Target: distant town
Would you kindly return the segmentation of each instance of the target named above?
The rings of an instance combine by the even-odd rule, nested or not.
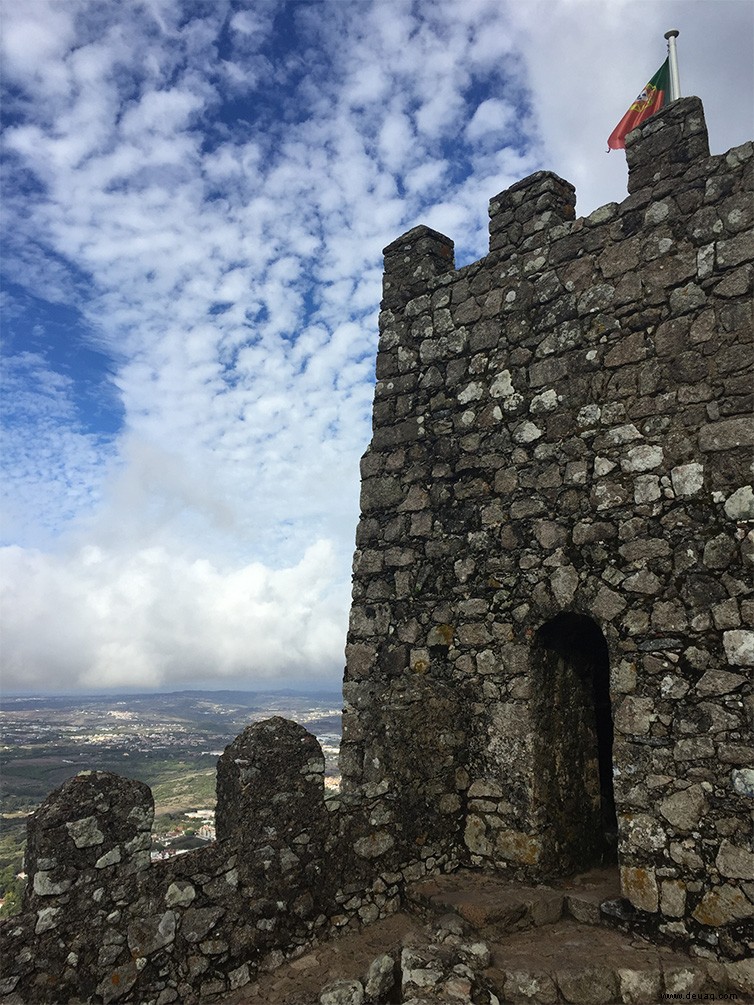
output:
[[[226,746],[249,724],[277,714],[296,721],[318,737],[326,762],[325,786],[331,790],[339,789],[338,758],[341,734],[341,696],[339,691],[297,692],[182,691],[164,694],[54,697],[4,696],[0,701],[0,917],[15,913],[24,884],[23,861],[26,816],[66,779],[83,770],[107,770],[149,783],[155,799],[152,859],[169,858],[215,839],[215,764]]]

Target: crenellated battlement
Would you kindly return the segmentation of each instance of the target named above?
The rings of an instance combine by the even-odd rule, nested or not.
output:
[[[684,178],[680,210],[684,213],[694,201],[689,192],[706,186],[706,181],[719,172],[725,176],[731,166],[726,159],[729,155],[711,157],[703,108],[699,98],[689,97],[673,103],[627,137],[626,150],[629,173],[628,189],[631,197],[621,204],[621,216],[629,215],[646,204],[673,194],[676,180]],[[592,242],[579,236],[585,228],[599,226],[617,203],[602,207],[584,219],[575,219],[576,191],[573,185],[549,171],[539,171],[523,179],[490,200],[490,252],[496,264],[514,255],[536,252],[557,242],[563,242],[556,253],[556,260],[565,260],[575,252],[580,255],[590,251]],[[453,241],[435,230],[419,225],[384,248],[383,309],[392,310],[440,285],[449,283],[448,273],[454,270]],[[716,201],[715,183],[705,201]],[[628,227],[636,223],[630,217]]]
[[[528,177],[492,199],[489,205],[490,227],[490,252],[499,252],[503,255],[510,254],[518,249],[531,250],[540,246],[542,233],[555,226],[575,219],[576,190],[572,185],[551,172],[541,171]]]
[[[385,869],[364,867],[371,854],[369,829],[344,801],[324,798],[324,758],[317,739],[298,724],[277,717],[248,726],[225,750],[217,767],[217,841],[167,861],[150,862],[153,797],[147,785],[107,772],[82,772],[54,791],[29,820],[26,865],[29,877],[22,914],[2,925],[2,974],[0,989],[4,1001],[60,1003],[64,1001],[194,1003],[231,991],[344,928],[375,920],[397,910],[400,876],[385,875]]]

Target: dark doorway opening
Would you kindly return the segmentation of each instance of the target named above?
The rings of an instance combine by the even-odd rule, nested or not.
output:
[[[609,685],[609,652],[603,632],[591,618],[573,613],[561,613],[541,627],[535,637],[533,667],[534,706],[537,729],[534,743],[536,764],[535,794],[540,816],[545,821],[546,845],[554,871],[564,873],[617,859],[617,821],[613,785],[613,724]]]

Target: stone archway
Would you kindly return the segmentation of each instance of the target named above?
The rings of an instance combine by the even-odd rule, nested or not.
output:
[[[534,810],[542,837],[543,867],[551,874],[565,874],[616,859],[616,818],[612,770],[613,723],[609,687],[609,651],[602,631],[591,618],[573,613],[560,613],[537,631],[532,652],[533,768]]]

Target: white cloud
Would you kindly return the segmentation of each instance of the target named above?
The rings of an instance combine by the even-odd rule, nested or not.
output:
[[[207,560],[193,560],[154,545],[124,554],[89,545],[72,554],[54,556],[17,548],[6,549],[7,584],[1,596],[5,618],[4,675],[6,688],[79,687],[94,690],[117,686],[169,688],[214,679],[274,681],[283,676],[337,681],[341,667],[332,654],[344,646],[343,600],[336,579],[337,565],[331,544],[316,540],[295,566],[274,570],[255,562],[228,571]]]
[[[516,109],[512,103],[500,99],[494,98],[483,101],[477,108],[466,127],[466,133],[469,141],[482,140],[487,144],[493,143],[500,138],[501,134],[505,134],[511,124],[516,118],[518,114]]]
[[[57,3],[40,1],[33,6],[19,7],[5,18],[0,40],[5,66],[5,72],[14,80],[27,86],[37,93],[52,96],[68,83],[63,59],[75,39],[75,28],[71,9]]]

